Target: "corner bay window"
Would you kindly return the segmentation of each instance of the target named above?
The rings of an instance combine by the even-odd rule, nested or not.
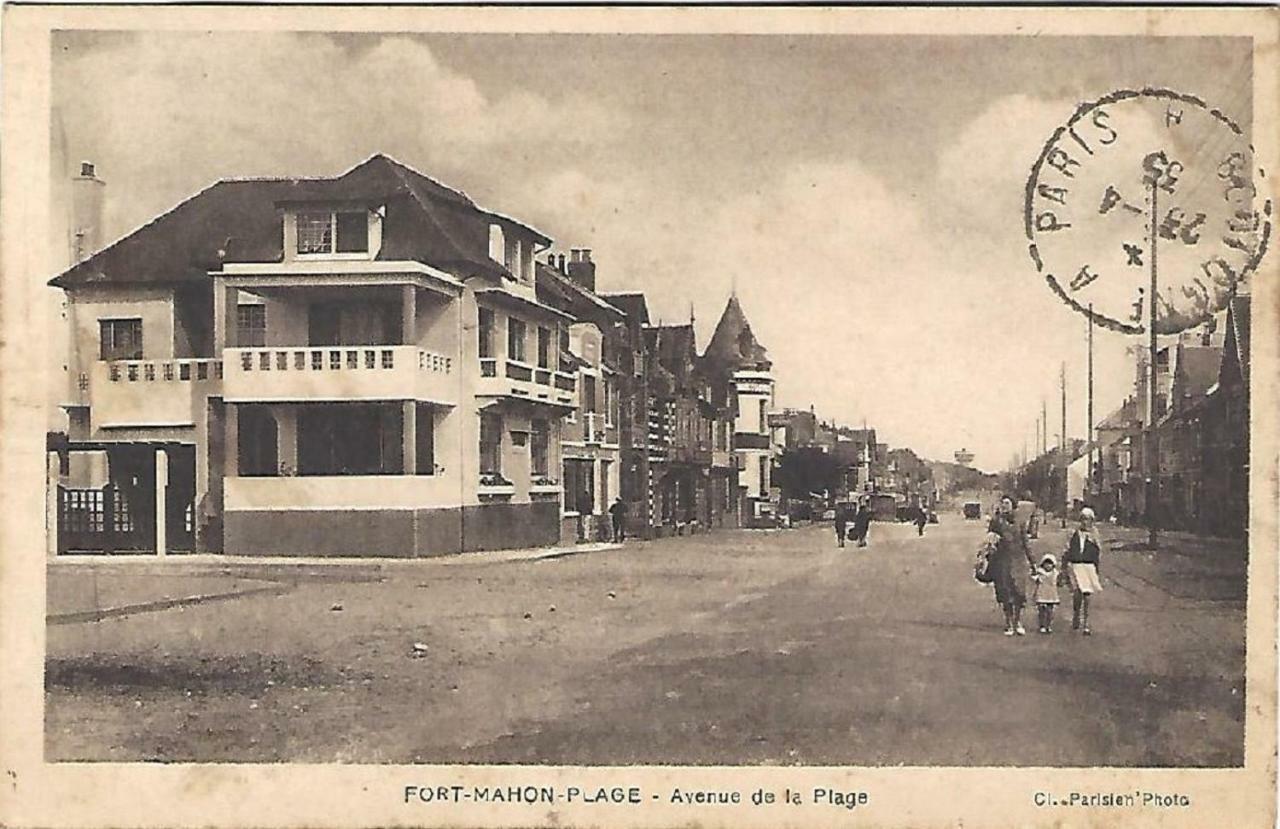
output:
[[[139,317],[130,319],[108,319],[100,320],[100,361],[122,360],[140,360],[143,356],[142,321]]]
[[[296,215],[297,254],[366,253],[369,249],[369,213],[364,210],[346,211],[313,211],[301,212]]]
[[[503,422],[500,415],[483,412],[480,416],[479,443],[479,460],[481,476],[500,476],[502,471],[501,459]]]

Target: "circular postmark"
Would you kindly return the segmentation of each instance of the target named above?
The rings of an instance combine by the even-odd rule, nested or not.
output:
[[[1026,185],[1024,220],[1031,258],[1052,289],[1067,304],[1107,328],[1131,334],[1145,333],[1150,311],[1147,301],[1154,260],[1156,275],[1156,334],[1171,334],[1195,326],[1222,309],[1239,284],[1253,272],[1265,252],[1271,223],[1272,202],[1260,189],[1266,174],[1254,165],[1254,151],[1240,126],[1196,97],[1164,89],[1119,90],[1082,106],[1049,138],[1032,169]]]

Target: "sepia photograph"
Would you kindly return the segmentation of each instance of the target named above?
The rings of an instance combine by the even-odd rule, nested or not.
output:
[[[62,9],[6,8],[6,22],[39,20],[45,40],[14,55],[15,26],[6,25],[5,65],[41,78],[21,144],[37,162],[7,183],[6,248],[31,216],[5,274],[5,444],[25,528],[5,597],[37,591],[26,622],[34,760],[51,776],[210,774],[226,798],[239,767],[376,780],[378,809],[348,824],[707,825],[947,825],[892,787],[894,771],[963,773],[966,810],[1005,773],[1040,770],[1009,796],[1023,825],[1208,825],[1233,808],[1231,826],[1270,826],[1275,814],[1275,296],[1273,172],[1276,15],[1242,10],[1157,18],[1008,11],[953,32],[943,16],[904,18],[757,9],[692,25],[675,10],[565,9],[508,22],[495,10],[307,9]],[[279,801],[273,818],[213,816],[218,825],[297,825]],[[370,798],[370,785],[332,777],[333,797]],[[966,825],[1015,825],[1011,816],[955,812]],[[1208,769],[1242,781],[1207,798]]]

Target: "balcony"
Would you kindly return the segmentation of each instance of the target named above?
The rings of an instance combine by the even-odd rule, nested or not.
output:
[[[735,449],[753,449],[766,450],[770,449],[770,438],[768,434],[748,433],[741,432],[735,434],[733,438],[733,444]]]
[[[225,374],[223,393],[226,402],[347,401],[374,400],[420,400],[445,405],[456,405],[458,380],[456,358],[408,345],[380,346],[229,348],[224,351]]]
[[[175,359],[171,360],[127,360],[95,363],[90,372],[89,394],[91,425],[96,428],[193,427],[205,409],[207,396],[217,395],[223,382],[223,366],[221,361],[208,359]]]
[[[577,406],[576,379],[575,375],[532,366],[519,361],[490,358],[480,358],[480,379],[477,385],[478,396],[515,400],[521,400],[564,408],[573,408]]]

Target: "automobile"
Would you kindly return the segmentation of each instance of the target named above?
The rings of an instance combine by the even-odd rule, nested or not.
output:
[[[976,520],[981,518],[982,510],[981,503],[976,501],[971,501],[963,503],[963,514],[966,520]]]

